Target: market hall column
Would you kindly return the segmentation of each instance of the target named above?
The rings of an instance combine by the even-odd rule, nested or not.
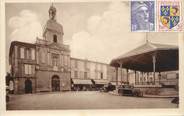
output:
[[[121,86],[123,82],[123,76],[122,71],[123,73],[123,67],[121,66],[123,66],[121,62],[120,64],[121,76]]]
[[[155,83],[155,78],[156,66],[156,54],[153,54],[152,58],[153,66],[153,73],[154,85]]]
[[[130,69],[126,68],[127,72],[127,76],[126,81],[128,82],[126,82],[129,86],[129,70]]]
[[[116,87],[118,87],[118,67],[115,67],[116,73]]]

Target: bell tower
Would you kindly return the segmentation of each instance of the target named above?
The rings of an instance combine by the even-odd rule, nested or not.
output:
[[[48,13],[49,11],[49,17],[51,20],[55,20],[56,14],[56,9],[53,5],[53,3],[50,7]]]
[[[49,9],[48,11],[49,15],[49,18],[44,28],[43,35],[44,39],[49,43],[56,43],[63,44],[63,34],[64,36],[63,30],[63,26],[57,22],[56,17],[56,11],[57,11],[53,4],[52,4]]]

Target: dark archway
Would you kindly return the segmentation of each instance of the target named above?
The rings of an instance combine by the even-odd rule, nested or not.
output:
[[[25,82],[25,93],[32,93],[32,81],[30,79],[26,79]]]
[[[60,81],[59,76],[55,75],[52,77],[51,86],[52,84],[52,91],[60,91]]]
[[[57,35],[53,35],[53,42],[57,43]]]

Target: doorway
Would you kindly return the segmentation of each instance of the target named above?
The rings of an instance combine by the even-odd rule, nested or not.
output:
[[[32,81],[30,79],[26,79],[25,82],[25,93],[32,93]]]
[[[52,77],[51,86],[52,84],[52,91],[60,91],[60,81],[59,76],[55,75]]]

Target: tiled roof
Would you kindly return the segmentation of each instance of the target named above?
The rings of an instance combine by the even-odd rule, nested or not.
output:
[[[121,64],[123,68],[148,72],[153,71],[153,56],[155,56],[156,66],[156,71],[163,71],[174,70],[178,70],[178,46],[171,45],[159,44],[147,42],[147,43],[132,50],[116,58],[111,61],[110,65],[118,67],[120,67],[120,63]]]

